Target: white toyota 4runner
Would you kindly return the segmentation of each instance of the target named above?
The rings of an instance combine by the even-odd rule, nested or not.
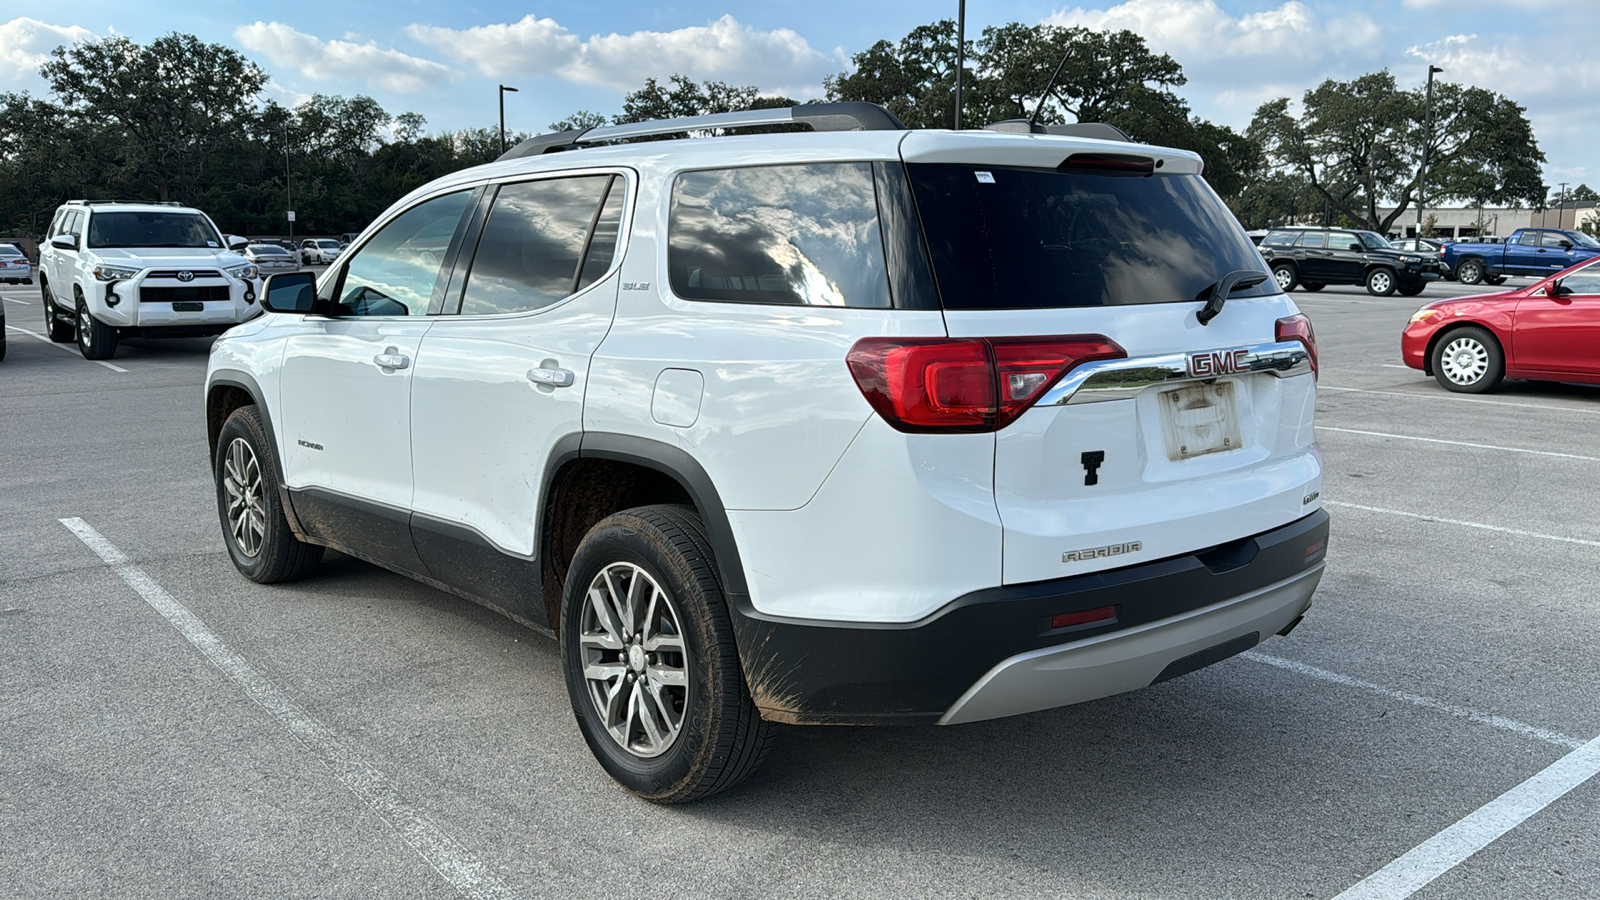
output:
[[[443,177],[395,203],[328,272],[272,275],[262,299],[271,314],[232,330],[213,346],[205,391],[220,520],[234,564],[258,583],[302,577],[331,546],[556,632],[577,724],[601,765],[626,788],[657,802],[691,801],[739,782],[765,754],[773,724],[958,724],[1086,701],[1181,676],[1297,625],[1321,577],[1328,530],[1313,423],[1317,350],[1310,323],[1272,281],[1262,259],[1187,152],[1083,136],[1120,134],[1103,126],[911,132],[879,107],[851,102],[611,127],[531,139],[496,162]],[[800,123],[815,130],[688,139],[683,132]]]
[[[215,335],[260,313],[255,294],[256,265],[234,251],[247,243],[238,238],[230,248],[218,228],[203,212],[177,204],[70,201],[58,208],[40,252],[40,280],[47,332],[51,340],[64,343],[75,338],[84,357],[98,361],[113,357],[120,337],[186,337]]]

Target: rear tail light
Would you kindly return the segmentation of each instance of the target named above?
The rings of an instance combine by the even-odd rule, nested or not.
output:
[[[989,432],[1005,428],[1071,369],[1090,360],[1126,357],[1125,350],[1100,334],[1034,338],[944,339],[866,338],[855,344],[846,359],[860,390],[876,411],[895,429],[911,433],[948,432]]]
[[[1310,319],[1302,313],[1276,320],[1276,340],[1280,342],[1288,340],[1297,340],[1307,348],[1314,377],[1318,376],[1319,368],[1317,342]]]

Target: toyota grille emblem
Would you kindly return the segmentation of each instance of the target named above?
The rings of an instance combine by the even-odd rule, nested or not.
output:
[[[195,276],[193,272],[188,270],[182,270],[177,273],[177,279],[183,282],[189,282],[193,280]]]

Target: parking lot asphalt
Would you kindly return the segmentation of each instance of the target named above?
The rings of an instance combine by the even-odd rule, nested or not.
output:
[[[1592,489],[1600,469],[1600,388],[1512,383],[1485,398],[1455,395],[1398,362],[1399,330],[1421,301],[1481,290],[1436,284],[1421,298],[1374,298],[1353,287],[1292,295],[1315,322],[1322,348],[1318,419],[1332,532],[1326,577],[1310,615],[1290,637],[1155,688],[1029,716],[942,729],[785,728],[766,765],[738,789],[690,807],[657,808],[622,793],[593,762],[572,718],[553,640],[454,597],[334,553],[310,580],[265,588],[238,577],[222,546],[209,470],[200,393],[208,340],[125,341],[110,369],[16,329],[43,334],[37,287],[3,287],[11,353],[0,366],[0,835],[0,893],[7,896],[734,897],[1594,898],[1600,878],[1595,735],[1600,734],[1600,523]]]

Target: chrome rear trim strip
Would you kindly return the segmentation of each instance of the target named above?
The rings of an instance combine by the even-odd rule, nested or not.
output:
[[[1282,378],[1311,373],[1310,355],[1305,346],[1296,340],[1227,349],[1218,352],[1234,354],[1235,369],[1231,372],[1191,375],[1190,359],[1207,353],[1179,354],[1093,361],[1077,367],[1047,392],[1035,405],[1041,407],[1070,405],[1128,399],[1153,386],[1183,382],[1207,381],[1223,375],[1262,373]]]

